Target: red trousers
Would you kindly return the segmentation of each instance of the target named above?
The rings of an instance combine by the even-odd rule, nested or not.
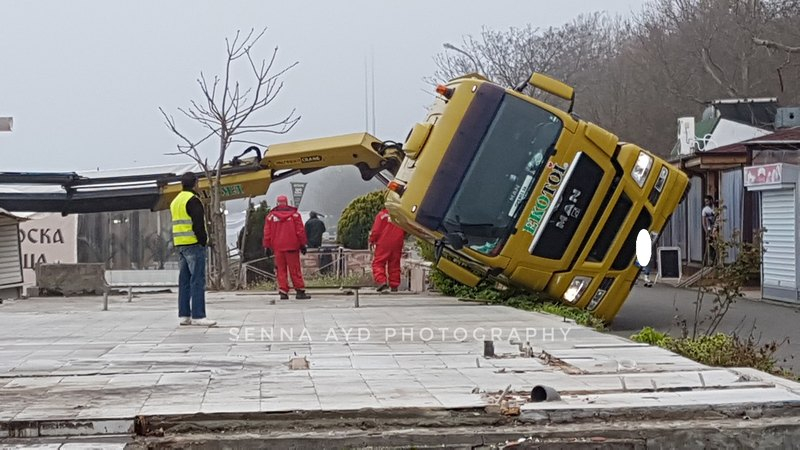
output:
[[[374,281],[380,285],[387,283],[387,265],[388,267],[388,283],[391,288],[396,288],[400,286],[401,272],[400,265],[403,248],[393,248],[386,246],[376,245],[375,252],[372,264],[372,269]]]
[[[301,268],[299,251],[290,251],[280,252],[275,252],[275,265],[277,273],[277,282],[279,291],[288,294],[289,290],[287,271],[290,276],[295,290],[303,290],[305,287]]]

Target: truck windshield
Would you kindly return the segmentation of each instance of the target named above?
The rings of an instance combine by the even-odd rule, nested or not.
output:
[[[499,253],[525,206],[543,165],[550,155],[561,132],[563,125],[558,117],[522,99],[506,94],[501,101],[496,113],[479,145],[459,187],[443,219],[443,226],[447,232],[459,232],[465,235],[469,248],[488,255]]]

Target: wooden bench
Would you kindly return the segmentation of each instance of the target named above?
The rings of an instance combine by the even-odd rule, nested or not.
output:
[[[132,302],[132,294],[134,288],[177,288],[179,285],[179,275],[180,271],[176,269],[164,269],[160,270],[106,270],[104,276],[103,311],[108,310],[108,295],[112,289],[128,290],[128,303]]]

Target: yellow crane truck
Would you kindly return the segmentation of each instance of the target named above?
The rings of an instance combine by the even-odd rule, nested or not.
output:
[[[537,73],[513,90],[498,85],[477,74],[468,74],[436,87],[436,98],[425,120],[414,125],[403,144],[384,140],[362,133],[270,145],[263,154],[255,146],[248,149],[255,157],[236,157],[220,171],[222,201],[263,195],[273,181],[335,165],[356,165],[363,179],[380,178],[388,187],[386,205],[396,223],[411,234],[435,245],[437,268],[460,282],[474,287],[483,279],[551,295],[611,322],[626,299],[641,269],[635,259],[637,237],[644,231],[653,236],[659,235],[688,188],[688,176],[658,157],[573,114],[574,90],[561,82]],[[5,173],[0,174],[0,184],[29,184],[60,185],[60,189],[0,192],[0,207],[10,211],[59,212],[63,214],[141,209],[164,210],[180,190],[179,174],[165,174],[91,178],[72,173]],[[561,100],[547,102],[524,93],[529,87]],[[200,195],[209,193],[209,179],[201,178]],[[567,110],[556,106],[556,102],[569,103]]]

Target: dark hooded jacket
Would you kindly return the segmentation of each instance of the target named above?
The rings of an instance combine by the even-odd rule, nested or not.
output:
[[[316,216],[311,216],[305,225],[306,234],[308,239],[308,247],[315,248],[321,247],[323,235],[326,229],[324,222]]]

